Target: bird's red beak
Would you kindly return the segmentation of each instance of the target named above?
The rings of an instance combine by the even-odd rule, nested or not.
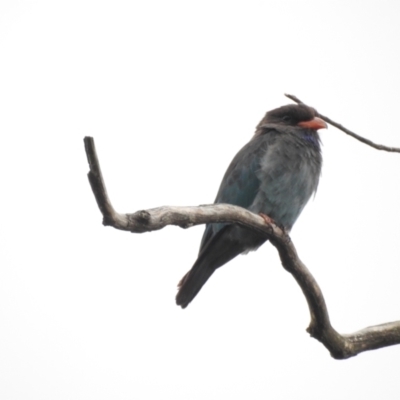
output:
[[[315,117],[315,118],[309,121],[304,121],[297,124],[302,127],[316,130],[321,129],[327,129],[328,127],[327,123],[325,121],[318,117]]]

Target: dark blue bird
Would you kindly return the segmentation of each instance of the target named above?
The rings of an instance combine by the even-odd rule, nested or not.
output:
[[[215,203],[227,203],[243,207],[255,213],[268,215],[279,226],[290,231],[312,194],[317,190],[322,164],[320,141],[317,130],[328,127],[323,120],[317,117],[314,109],[304,105],[287,105],[268,112],[258,125],[254,136],[235,156],[226,172],[219,189]],[[215,270],[231,260],[238,255],[259,248],[266,240],[265,236],[237,224],[213,223],[207,225],[201,242],[198,258],[189,272],[183,277],[178,286],[179,290],[176,297],[176,303],[184,309],[191,302]]]

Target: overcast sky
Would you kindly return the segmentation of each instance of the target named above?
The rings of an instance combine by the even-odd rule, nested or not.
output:
[[[316,400],[399,398],[400,345],[366,353],[345,361],[334,361],[324,347],[305,332],[309,319],[307,304],[293,278],[281,266],[275,249],[267,244],[254,253],[236,258],[217,272],[185,311],[175,306],[176,284],[195,261],[203,230],[202,226],[186,230],[173,227],[140,236],[104,227],[86,176],[88,169],[82,140],[85,135],[94,136],[109,195],[118,212],[128,212],[164,205],[194,205],[212,203],[223,175],[234,154],[249,140],[264,112],[291,102],[282,95],[290,92],[345,126],[377,142],[400,147],[399,107],[400,101],[400,3],[395,1],[134,1],[49,1],[1,0],[0,5],[0,168],[2,221],[0,227],[0,398],[10,400],[33,399],[186,399],[279,399]],[[334,327],[343,334],[376,324],[400,319],[400,193],[399,186],[400,154],[383,153],[365,146],[332,127],[321,133],[324,159],[323,174],[317,195],[306,208],[291,233],[300,256],[322,287]]]

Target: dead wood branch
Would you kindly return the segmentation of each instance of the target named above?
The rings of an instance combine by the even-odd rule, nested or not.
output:
[[[167,206],[151,209],[138,211],[132,214],[120,214],[115,211],[109,199],[101,172],[93,138],[85,136],[84,141],[90,169],[88,176],[93,192],[100,210],[103,215],[103,224],[122,230],[138,233],[148,232],[161,229],[168,225],[175,225],[185,228],[200,224],[220,222],[238,223],[265,234],[278,251],[283,267],[293,275],[305,295],[310,311],[311,321],[307,330],[311,336],[318,340],[329,350],[333,358],[340,359],[345,359],[356,355],[362,352],[400,343],[400,321],[369,327],[355,333],[342,335],[337,332],[331,325],[326,304],[321,290],[316,281],[307,268],[298,257],[295,247],[287,233],[274,224],[267,224],[262,217],[240,207],[227,204],[217,204],[194,207],[173,207]]]

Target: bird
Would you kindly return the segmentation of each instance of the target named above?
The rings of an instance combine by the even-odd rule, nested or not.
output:
[[[266,113],[256,128],[254,136],[234,157],[223,178],[214,203],[225,203],[240,206],[273,221],[277,225],[289,233],[310,198],[317,191],[322,165],[321,142],[317,130],[327,128],[327,124],[318,115],[316,110],[303,104],[291,104],[277,108]],[[201,242],[197,260],[179,283],[176,298],[177,305],[186,308],[217,269],[239,255],[256,250],[267,241],[265,235],[238,224],[226,223],[210,223],[206,226]]]

